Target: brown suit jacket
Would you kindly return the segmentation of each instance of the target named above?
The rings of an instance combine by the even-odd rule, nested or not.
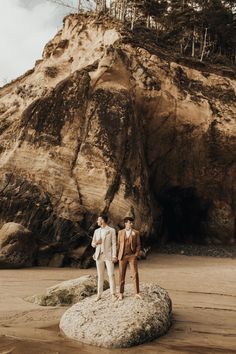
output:
[[[131,236],[130,234],[131,240],[131,248],[135,255],[136,256],[138,256],[141,248],[140,237],[139,231],[132,229]],[[125,237],[125,229],[123,229],[118,232],[117,251],[117,256],[118,260],[121,260],[123,256],[124,251]]]

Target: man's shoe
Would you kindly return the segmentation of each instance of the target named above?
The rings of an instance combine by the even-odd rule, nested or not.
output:
[[[137,299],[142,300],[142,296],[138,293],[136,294],[135,295],[135,299]]]
[[[95,302],[99,301],[101,299],[101,295],[97,295],[96,300],[95,298]]]
[[[118,300],[121,301],[122,301],[124,296],[123,296],[122,292],[121,294],[119,294]]]
[[[112,294],[112,300],[113,302],[117,300],[117,296],[114,294]]]

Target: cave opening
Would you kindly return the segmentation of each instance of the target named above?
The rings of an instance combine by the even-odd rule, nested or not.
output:
[[[136,102],[137,114],[142,122],[144,116],[144,147],[145,155],[149,172],[149,190],[151,194],[153,217],[153,229],[151,233],[150,242],[154,244],[160,243],[163,244],[171,243],[190,244],[206,244],[205,226],[208,214],[209,205],[209,201],[199,196],[197,188],[194,181],[189,179],[185,185],[187,169],[191,170],[191,162],[194,157],[192,146],[192,140],[189,139],[190,134],[188,130],[190,126],[185,126],[182,130],[178,131],[176,127],[176,100],[170,95],[162,95],[160,96],[147,99],[141,98]]]
[[[168,188],[163,188],[156,196],[156,200],[161,207],[161,228],[159,224],[159,239],[161,243],[172,243],[170,242],[190,244],[192,243],[199,244],[205,244],[204,224],[207,214],[208,207],[206,201],[205,203],[197,196],[196,189],[193,187],[184,188],[179,186],[173,186]]]

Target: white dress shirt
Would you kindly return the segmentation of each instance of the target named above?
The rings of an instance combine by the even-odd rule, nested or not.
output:
[[[102,241],[101,246],[101,253],[105,252],[104,251],[104,242],[105,236],[109,229],[109,227],[107,226],[103,227],[100,227],[100,237]]]
[[[126,234],[126,238],[129,238],[130,234],[131,236],[132,229],[127,229],[125,230]]]

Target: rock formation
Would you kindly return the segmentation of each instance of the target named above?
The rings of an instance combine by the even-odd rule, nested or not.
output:
[[[0,225],[12,220],[25,226],[35,235],[39,250],[35,264],[49,265],[55,254],[63,255],[59,263],[87,267],[90,254],[90,226],[94,223],[97,212],[108,211],[112,225],[117,227],[128,210],[136,215],[136,226],[144,237],[151,236],[168,241],[230,243],[235,237],[236,174],[235,73],[224,71],[217,74],[206,67],[193,68],[193,63],[177,63],[174,57],[159,48],[150,32],[130,32],[113,20],[84,15],[70,15],[65,18],[63,28],[45,47],[42,59],[37,61],[33,69],[0,89]]]
[[[154,339],[166,333],[171,325],[171,301],[166,291],[155,284],[142,284],[141,288],[143,299],[141,300],[133,298],[133,289],[131,285],[127,285],[126,296],[123,301],[112,302],[110,298],[110,294],[109,290],[103,293],[103,298],[98,302],[94,302],[94,297],[87,298],[76,304],[67,310],[62,317],[60,323],[60,328],[64,333],[68,337],[88,344],[110,348],[125,348],[144,343]]]
[[[35,295],[25,298],[25,301],[31,302],[43,306],[66,306],[77,303],[85,298],[95,294],[97,291],[97,277],[92,275],[86,275],[75,279],[71,279],[58,284],[47,289],[45,294],[39,295]],[[104,282],[104,290],[109,289],[109,284],[106,279]]]
[[[21,225],[13,222],[8,223],[4,224],[0,231],[0,268],[18,268],[23,267],[32,266],[34,261],[34,254],[36,250],[36,246],[34,238],[31,231],[30,231]]]

